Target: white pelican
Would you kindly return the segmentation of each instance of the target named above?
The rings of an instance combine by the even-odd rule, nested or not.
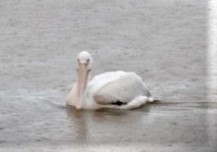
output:
[[[84,51],[78,54],[77,63],[78,61],[77,74],[77,81],[68,95],[66,99],[66,104],[72,106],[73,106],[77,109],[90,109],[94,110],[102,108],[125,109],[132,109],[137,108],[149,102],[153,102],[154,100],[142,81],[142,78],[133,72],[126,72],[120,71],[103,73],[96,76],[91,80],[89,82],[90,71],[91,73],[92,56],[88,52]]]

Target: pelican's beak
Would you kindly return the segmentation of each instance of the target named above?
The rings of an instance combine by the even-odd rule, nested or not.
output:
[[[78,79],[77,83],[78,81],[77,86],[77,95],[78,99],[76,108],[79,109],[81,109],[83,105],[85,96],[85,91],[87,84],[88,79],[90,70],[88,66],[89,64],[89,62],[85,63],[81,63],[78,59],[77,77]]]

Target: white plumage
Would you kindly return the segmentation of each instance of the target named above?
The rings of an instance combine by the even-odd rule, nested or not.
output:
[[[89,53],[84,51],[84,52],[79,53],[78,58],[78,66],[77,73],[78,71],[77,81],[74,85],[72,89],[67,97],[67,102],[66,100],[67,105],[71,105],[78,109],[98,109],[102,108],[125,109],[132,109],[140,107],[148,102],[152,102],[153,100],[150,93],[143,83],[142,78],[133,72],[126,72],[122,71],[110,72],[103,73],[96,76],[91,80],[89,82],[89,75],[91,66],[92,58]]]

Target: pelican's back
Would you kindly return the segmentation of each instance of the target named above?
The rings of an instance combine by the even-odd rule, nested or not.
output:
[[[141,78],[136,73],[130,72],[116,71],[118,72],[109,72],[102,74],[99,75],[93,78],[93,79],[89,84],[89,90],[92,90],[93,99],[96,103],[101,104],[110,104],[113,102],[119,101],[123,103],[127,103],[139,96],[145,96],[149,97],[150,95],[149,91],[146,88]]]

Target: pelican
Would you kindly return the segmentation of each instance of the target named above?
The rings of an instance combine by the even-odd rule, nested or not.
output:
[[[140,107],[144,105],[149,102],[153,102],[154,100],[151,95],[151,94],[144,84],[141,77],[136,74],[137,73],[131,72],[118,71],[112,72],[107,72],[97,75],[90,80],[91,67],[92,63],[92,58],[91,54],[85,51],[83,51],[78,54],[77,60],[78,64],[77,69],[77,80],[68,95],[66,99],[66,104],[74,107],[77,109],[86,109],[95,110],[103,108],[122,109],[132,109]]]

